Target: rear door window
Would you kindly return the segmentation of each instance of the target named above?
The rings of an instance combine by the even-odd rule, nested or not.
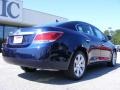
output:
[[[86,25],[79,24],[75,27],[77,27],[77,31],[82,32],[89,35],[94,36],[94,33],[90,25],[84,24]]]

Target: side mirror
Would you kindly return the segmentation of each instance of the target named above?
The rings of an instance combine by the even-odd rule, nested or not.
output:
[[[112,40],[112,36],[108,35],[107,36],[108,40]]]

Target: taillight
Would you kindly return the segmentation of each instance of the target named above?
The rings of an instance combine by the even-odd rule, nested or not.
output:
[[[34,40],[36,43],[36,41],[39,42],[51,42],[55,41],[60,38],[63,34],[63,32],[55,31],[51,31],[47,32],[43,32],[39,34],[37,34]]]

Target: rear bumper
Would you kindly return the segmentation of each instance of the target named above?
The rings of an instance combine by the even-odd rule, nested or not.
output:
[[[67,58],[64,58],[68,55],[65,55],[64,51],[60,50],[62,51],[62,53],[58,50],[57,52],[53,53],[51,52],[53,52],[50,47],[45,46],[43,47],[42,47],[38,49],[38,47],[36,48],[12,48],[4,47],[2,50],[3,58],[6,62],[17,65],[22,66],[35,68],[46,69],[53,69],[62,70],[66,70],[68,69],[69,61]]]
[[[67,70],[67,66],[66,68],[67,62],[66,63],[64,62],[53,62],[49,60],[33,60],[27,59],[17,58],[7,57],[3,56],[3,58],[6,62],[16,65],[22,66],[35,68],[44,69],[52,69],[63,70]]]

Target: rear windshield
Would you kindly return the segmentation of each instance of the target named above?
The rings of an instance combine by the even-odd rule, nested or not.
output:
[[[63,24],[56,25],[56,27],[60,27],[70,29],[75,29],[75,25],[70,23],[61,23]]]

